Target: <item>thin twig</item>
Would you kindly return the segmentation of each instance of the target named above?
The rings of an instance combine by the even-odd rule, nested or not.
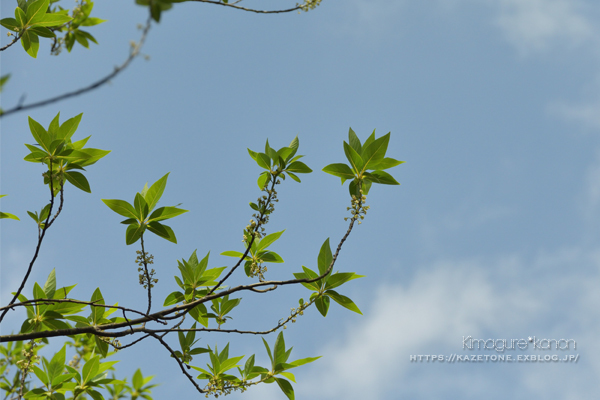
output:
[[[220,1],[208,0],[188,0],[192,1],[212,4],[224,6],[249,12],[252,12],[262,14],[271,14],[286,13],[302,9],[304,5],[298,5],[292,8],[280,10],[262,10],[247,8],[235,5],[234,3],[224,3]]]
[[[175,353],[165,341],[159,336],[150,332],[149,335],[153,337],[159,341],[171,354],[171,356],[175,359],[184,375],[187,377],[197,390],[200,393],[204,394],[206,392],[200,388],[198,384],[194,381],[193,377],[187,372],[182,361],[177,357]],[[190,367],[186,365],[189,370]]]
[[[20,39],[22,35],[21,34],[17,34],[11,42],[4,46],[5,47],[0,48],[0,51],[3,51],[7,49],[14,44]]]
[[[115,77],[121,72],[128,67],[131,62],[138,56],[147,36],[149,30],[151,26],[151,17],[149,17],[143,30],[142,35],[138,44],[134,46],[125,62],[119,66],[115,67],[113,72],[99,80],[87,86],[74,91],[70,92],[44,100],[26,105],[20,104],[10,109],[4,111],[0,114],[0,118],[7,115],[57,102],[76,96],[80,95],[95,89],[105,84]]]
[[[48,223],[50,218],[52,214],[52,210],[54,203],[54,197],[52,173],[52,160],[49,161],[50,185],[49,183],[51,196],[50,203],[50,208],[41,234],[38,238],[38,241],[34,255],[30,263],[27,271],[23,279],[19,288],[10,302],[9,306],[15,303],[21,293],[32,270],[34,264],[38,256],[41,246],[43,240],[46,232],[49,227]],[[5,309],[0,316],[0,322],[2,321],[9,309]]]
[[[251,239],[247,246],[245,251],[243,255],[229,272],[208,292],[207,296],[210,295],[226,281],[241,264],[244,260],[249,252],[256,237],[255,234],[253,234]],[[277,178],[279,175],[279,171],[273,175],[271,189],[268,193],[268,196],[265,203],[267,207],[271,200],[273,191],[276,184]],[[261,222],[266,210],[266,209],[260,213],[257,219],[258,221],[254,229],[254,233],[257,233],[261,226]]]

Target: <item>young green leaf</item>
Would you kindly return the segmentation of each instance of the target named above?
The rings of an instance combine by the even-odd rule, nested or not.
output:
[[[332,253],[331,248],[329,242],[329,238],[327,238],[323,244],[320,250],[318,257],[318,261],[319,275],[324,275],[327,270],[331,264],[332,260]]]
[[[133,223],[128,226],[126,230],[126,245],[130,245],[134,243],[138,240],[139,240],[141,236],[144,231],[145,230],[143,226],[136,224],[138,223]]]
[[[349,128],[349,142],[350,146],[359,154],[362,154],[362,148],[360,140],[352,129],[353,128]]]
[[[148,230],[154,233],[160,237],[165,239],[173,243],[177,244],[176,237],[173,230],[168,226],[160,223],[156,221],[153,221],[148,224]]]
[[[286,231],[284,229],[283,231],[272,233],[268,235],[261,239],[257,246],[256,251],[260,251],[265,249],[269,246],[274,242],[279,239],[281,235]]]
[[[181,209],[174,207],[161,207],[153,212],[150,216],[149,221],[160,221],[168,219],[173,218],[184,213],[188,212],[188,210]]]
[[[390,132],[372,142],[369,146],[364,148],[363,151],[362,158],[364,162],[364,168],[373,169],[369,164],[378,162],[384,159],[387,149],[390,136]]]
[[[169,173],[168,173],[158,180],[150,187],[146,193],[145,198],[149,208],[149,210],[153,210],[156,205],[160,199],[165,189]]]
[[[355,175],[352,169],[348,165],[340,163],[334,163],[336,164],[331,164],[323,168],[323,171],[332,175],[342,178],[342,182],[347,179],[354,179]]]
[[[345,142],[343,144],[345,154],[353,169],[355,174],[360,174],[363,170],[363,166],[364,162],[362,158],[358,152],[353,148]]]
[[[362,313],[359,308],[355,305],[353,301],[347,297],[340,294],[333,290],[326,290],[325,295],[331,298],[339,304],[344,307],[350,310],[360,314],[362,315]]]
[[[290,382],[285,379],[281,378],[275,378],[275,380],[282,391],[286,396],[288,399],[293,400],[295,399],[294,391],[292,386]]]
[[[141,216],[137,215],[135,208],[130,204],[125,201],[116,199],[101,199],[105,204],[115,212],[120,215],[129,218],[133,218],[137,220],[141,220]]]
[[[91,191],[89,183],[84,175],[78,172],[74,171],[65,172],[64,175],[68,182],[72,184],[79,189],[87,193],[91,193]]]

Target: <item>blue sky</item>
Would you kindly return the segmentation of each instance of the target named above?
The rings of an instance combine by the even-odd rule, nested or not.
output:
[[[344,286],[342,292],[356,301],[364,316],[334,306],[325,320],[313,309],[285,332],[297,358],[323,354],[322,359],[297,371],[296,398],[333,399],[455,398],[460,399],[588,399],[600,390],[597,334],[600,330],[600,245],[600,145],[599,4],[578,0],[327,1],[309,14],[255,15],[206,4],[180,4],[164,14],[160,24],[153,27],[143,50],[150,60],[139,59],[110,84],[82,97],[1,119],[1,174],[2,210],[21,216],[21,222],[2,220],[0,301],[5,305],[25,270],[35,245],[36,231],[25,210],[39,210],[49,197],[41,183],[42,167],[22,161],[31,138],[27,124],[27,114],[46,126],[59,110],[63,120],[84,112],[77,137],[92,135],[88,146],[112,150],[111,154],[88,170],[92,195],[69,189],[63,214],[50,232],[25,293],[56,267],[59,285],[79,284],[72,294],[85,300],[99,286],[108,302],[143,308],[146,294],[137,283],[134,246],[126,246],[120,218],[100,202],[103,197],[131,200],[144,184],[171,172],[162,205],[180,204],[191,212],[172,221],[179,244],[151,238],[147,242],[160,278],[155,298],[163,298],[175,288],[176,259],[211,251],[210,266],[225,266],[231,259],[217,255],[226,250],[240,250],[241,231],[253,214],[247,204],[260,195],[255,182],[259,171],[245,149],[261,149],[267,137],[274,147],[284,146],[299,134],[300,152],[315,173],[303,177],[302,184],[286,181],[279,191],[280,201],[268,227],[271,232],[287,229],[275,249],[287,262],[269,270],[270,278],[288,277],[303,265],[314,266],[320,245],[328,237],[336,244],[346,229],[347,188],[320,170],[327,164],[344,161],[342,145],[350,125],[363,140],[376,128],[378,136],[392,131],[388,155],[407,162],[390,171],[403,185],[374,187],[368,197],[369,215],[345,245],[336,267],[368,276]],[[129,41],[140,37],[135,25],[145,20],[145,10],[131,2],[96,2],[95,15],[110,21],[90,30],[101,45],[52,58],[45,43],[34,61],[17,46],[2,53],[2,74],[13,74],[2,96],[2,108],[13,106],[25,92],[27,103],[79,87],[107,73],[127,56]],[[489,350],[472,353],[462,349],[463,335],[486,339],[539,337],[575,339],[578,350],[559,353],[581,355],[574,364],[410,363],[410,354],[491,354]],[[154,398],[192,397],[195,389],[181,377],[176,364],[154,342],[119,353],[119,374],[130,375],[139,366],[161,384]],[[287,314],[307,292],[300,288],[261,297],[249,296],[228,326],[265,329]],[[203,335],[207,344],[231,342],[232,352],[266,358],[259,338]],[[274,384],[245,392],[244,399],[279,399],[284,397]],[[21,316],[11,315],[1,329],[5,333],[19,328]],[[246,0],[245,4],[273,8],[282,2]],[[12,14],[15,2],[2,0],[2,16]]]

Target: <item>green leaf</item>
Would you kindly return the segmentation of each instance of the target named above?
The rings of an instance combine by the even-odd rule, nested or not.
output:
[[[382,171],[373,171],[367,175],[365,174],[370,179],[374,182],[377,183],[391,185],[400,185],[400,183],[395,180],[391,175],[386,172]]]
[[[19,220],[19,218],[15,215],[8,213],[0,212],[0,219],[10,219]]]
[[[297,367],[298,366],[304,365],[315,361],[321,358],[321,356],[317,357],[310,357],[296,360],[289,363]]]
[[[83,31],[80,31],[78,30],[74,32],[74,34],[76,41],[84,47],[89,49],[89,45],[88,38],[84,35]]]
[[[66,345],[63,345],[62,349],[55,354],[49,364],[48,369],[48,375],[51,382],[54,387],[54,383],[55,379],[61,375],[63,371],[66,358]]]
[[[104,359],[107,356],[108,352],[108,347],[109,347],[108,343],[101,340],[98,336],[94,336],[95,340],[96,347],[95,348],[97,351],[97,353],[101,354]]]
[[[277,364],[282,363],[286,361],[285,357],[286,353],[285,344],[283,333],[281,330],[276,339],[273,351],[274,363],[275,364]]]
[[[130,245],[138,241],[144,231],[144,227],[137,224],[131,224],[127,227],[126,232],[126,245]]]
[[[367,179],[363,179],[361,189],[362,187],[363,193],[363,195],[367,196],[372,185],[372,181]]]
[[[325,317],[326,317],[330,303],[329,297],[323,296],[321,296],[315,300],[315,305],[320,313]]]
[[[370,164],[370,169],[379,170],[383,170],[391,168],[401,164],[405,162],[403,161],[399,161],[392,158],[387,157],[377,162],[373,163]]]
[[[152,211],[160,199],[165,189],[169,173],[168,173],[155,182],[148,190],[145,196],[145,199],[148,204],[149,209]]]
[[[279,375],[281,375],[287,378],[293,382],[296,382],[295,376],[292,373],[288,372],[280,372]]]
[[[344,273],[335,273],[329,277],[326,284],[325,289],[332,289],[338,287],[347,282],[355,279],[365,277],[351,272],[346,272]]]
[[[343,144],[345,154],[351,165],[356,175],[362,172],[364,162],[360,154],[349,145],[345,141]]]
[[[148,224],[148,230],[154,233],[160,237],[165,239],[173,243],[177,243],[176,237],[173,230],[168,226],[160,223],[156,221],[153,221]]]
[[[300,178],[298,177],[294,174],[292,172],[286,171],[289,176],[294,180],[298,182],[301,182]],[[283,174],[282,176],[284,176]]]
[[[163,306],[168,306],[176,304],[184,301],[185,300],[185,296],[180,292],[179,291],[175,291],[175,292],[170,293],[165,300]]]
[[[268,139],[267,139],[265,147],[265,152],[274,163],[278,162],[279,158],[279,156],[276,151],[269,146]]]
[[[79,189],[88,193],[92,193],[90,188],[89,183],[84,175],[78,172],[74,171],[69,171],[64,174],[68,182],[69,182]]]
[[[48,386],[49,385],[49,381],[48,377],[45,372],[38,367],[34,365],[33,368],[35,374],[40,380],[43,384]]]
[[[265,249],[269,246],[274,242],[279,239],[281,235],[286,231],[284,230],[282,231],[273,233],[266,236],[260,240],[257,247],[257,251],[260,251]]]
[[[260,174],[258,179],[257,182],[258,185],[261,190],[266,186],[270,179],[270,174],[268,171],[264,171],[264,172]]]
[[[317,291],[320,290],[320,286],[317,282],[313,282],[309,283],[302,282],[301,284],[308,289]],[[304,273],[293,273],[296,279],[312,279],[314,278]],[[311,271],[315,278],[317,276],[315,273]],[[307,267],[302,267],[305,268]]]
[[[241,258],[243,257],[243,253],[242,253],[235,251],[226,251],[219,254],[222,255],[232,257]],[[246,256],[246,259],[250,259],[250,257]]]
[[[290,164],[286,169],[286,171],[290,171],[296,173],[308,173],[312,172],[312,169],[311,169],[302,162],[299,161],[295,161]]]
[[[104,315],[105,311],[105,307],[100,307],[90,306],[91,312],[91,319],[93,324],[98,324],[102,319]],[[94,292],[91,298],[90,302],[95,304],[104,305],[105,303],[104,299],[101,292],[98,287]]]
[[[93,17],[87,17],[81,24],[81,26],[94,26],[107,21],[99,18]]]
[[[102,199],[103,202],[112,210],[118,214],[128,218],[135,218],[136,220],[140,220],[140,216],[138,216],[134,207],[130,204],[125,201],[116,199]]]
[[[332,175],[339,177],[343,179],[354,179],[355,175],[351,168],[348,165],[340,163],[334,163],[336,164],[331,164],[323,168],[323,171]]]
[[[47,13],[43,15],[42,20],[35,22],[35,26],[41,26],[52,27],[64,24],[72,20],[72,18],[66,15],[57,13]]]
[[[49,153],[49,137],[47,131],[43,128],[41,124],[34,120],[30,117],[28,117],[29,125],[31,133],[33,137],[39,145],[43,147]]]
[[[21,28],[24,28],[26,25],[27,21],[25,11],[18,7],[15,10],[15,18],[18,24]]]
[[[208,323],[207,310],[206,306],[203,304],[199,304],[193,308],[189,311],[189,315],[195,320],[199,322],[202,326],[208,327]]]
[[[257,257],[265,262],[276,263],[283,263],[284,261],[281,256],[274,252],[270,251],[265,251],[267,252],[262,252],[257,255]]]
[[[288,399],[293,400],[295,399],[294,392],[293,388],[291,384],[288,380],[281,378],[277,378],[276,376],[275,380],[280,388],[287,397]]]
[[[262,168],[269,170],[270,170],[271,162],[269,156],[264,153],[257,153],[256,160],[257,164]]]
[[[367,147],[363,151],[362,157],[364,161],[364,168],[372,169],[369,164],[378,162],[384,159],[385,153],[386,153],[390,137],[390,133],[389,133],[377,139]]]
[[[0,20],[0,25],[10,30],[10,31],[17,32],[20,30],[21,26],[17,21],[16,19],[12,18],[3,18],[5,19]]]
[[[21,37],[21,43],[24,49],[31,57],[36,58],[39,48],[39,36],[30,30],[26,30]]]
[[[59,128],[58,133],[58,138],[70,140],[73,135],[77,129],[81,120],[83,113],[81,113],[74,117],[69,119],[62,124]],[[75,143],[80,143],[78,142],[72,143],[76,149]],[[84,145],[89,137],[85,139]]]
[[[173,218],[184,213],[188,212],[188,210],[185,210],[174,207],[161,207],[153,212],[150,217],[148,221],[160,221],[168,219]]]
[[[53,269],[50,273],[45,283],[43,290],[46,295],[48,299],[52,299],[56,290],[56,282],[55,269]]]
[[[319,275],[324,275],[327,270],[331,264],[332,260],[332,254],[329,242],[329,237],[323,244],[320,250],[318,257],[318,261]]]
[[[140,369],[137,369],[132,378],[132,384],[134,389],[138,390],[143,387],[144,382],[142,373]]]
[[[145,220],[148,214],[149,210],[149,208],[144,198],[140,193],[136,193],[134,200],[134,206],[137,214],[140,220]]]
[[[362,150],[361,157],[362,155],[364,160],[364,153],[365,149],[371,145],[375,140],[375,129],[372,133],[363,144],[362,146]]]
[[[35,284],[34,282],[33,294],[35,299],[42,299],[47,298],[47,295],[39,285],[37,282]]]
[[[262,338],[264,345],[267,351],[267,353],[270,359],[272,364],[274,364],[274,360],[270,349],[268,344],[264,338]]]
[[[85,363],[85,365],[83,366],[81,374],[82,378],[82,383],[84,384],[90,381],[97,374],[99,367],[99,357],[95,356]]]
[[[353,128],[349,128],[349,142],[350,146],[359,154],[362,154],[362,148],[360,140],[352,129]]]
[[[362,315],[362,313],[359,308],[355,305],[353,301],[347,297],[340,294],[339,294],[333,290],[326,290],[325,295],[331,298],[339,304],[344,307],[350,310],[360,314]]]
[[[47,12],[49,4],[49,0],[37,0],[29,5],[27,9],[26,16],[26,20],[28,25],[32,25],[44,19],[44,14]]]

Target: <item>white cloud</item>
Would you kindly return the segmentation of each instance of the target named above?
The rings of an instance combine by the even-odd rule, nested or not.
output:
[[[590,102],[577,105],[567,104],[555,104],[549,107],[549,111],[558,115],[566,120],[581,123],[585,128],[595,130],[600,129],[600,101],[595,102]]]
[[[585,13],[584,6],[581,1],[573,0],[489,0],[488,2],[499,8],[499,15],[496,21],[497,25],[502,28],[507,37],[523,54],[533,50],[545,50],[557,42],[566,42],[570,44],[578,44],[595,37],[596,29]]]
[[[518,398],[583,399],[600,390],[600,385],[595,378],[600,368],[600,362],[592,358],[600,349],[595,342],[600,326],[600,310],[597,306],[600,299],[597,288],[600,284],[600,260],[596,252],[584,252],[578,249],[566,249],[550,254],[541,254],[529,264],[514,257],[487,263],[481,261],[443,262],[421,270],[409,284],[385,285],[379,289],[362,325],[349,327],[326,345],[323,360],[314,365],[309,379],[304,378],[298,388],[301,398],[344,399],[377,399],[411,397],[415,393],[426,399],[452,392],[460,398]],[[462,338],[469,335],[480,338],[518,338],[536,335],[551,338],[571,338],[577,341],[581,359],[577,365],[553,364],[544,366],[516,364],[508,365],[477,364],[467,371],[468,366],[455,364],[416,364],[409,361],[410,354],[466,354],[462,347]],[[511,385],[497,385],[498,379],[510,381]],[[489,395],[489,387],[494,387],[494,397]]]

